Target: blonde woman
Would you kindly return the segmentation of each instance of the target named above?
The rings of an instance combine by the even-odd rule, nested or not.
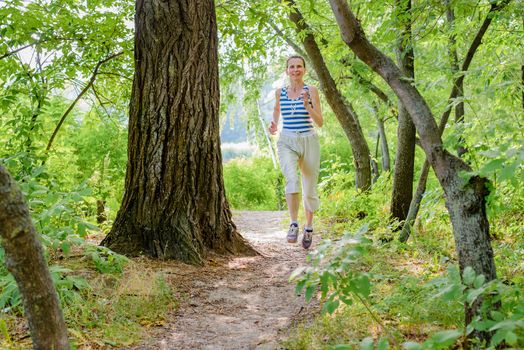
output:
[[[289,85],[276,90],[275,96],[276,100],[272,120],[269,127],[269,131],[273,136],[277,133],[279,120],[282,115],[282,128],[277,145],[281,168],[286,184],[285,189],[288,208],[291,221],[286,240],[290,243],[297,243],[299,231],[298,214],[300,195],[300,180],[302,184],[302,195],[306,221],[303,232],[302,243],[303,248],[308,250],[311,245],[313,234],[313,217],[320,204],[317,191],[317,185],[320,163],[320,149],[318,136],[315,130],[315,125],[322,128],[323,120],[318,89],[313,86],[304,83],[304,77],[306,73],[306,65],[303,57],[295,55],[288,58],[286,62],[286,71],[289,81]],[[297,173],[297,168],[300,168],[300,178]]]

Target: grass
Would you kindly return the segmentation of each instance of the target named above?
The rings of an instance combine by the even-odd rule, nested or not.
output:
[[[351,183],[351,177],[342,172],[322,178],[322,206],[315,223],[315,230],[322,233],[324,238],[337,239],[345,232],[356,232],[365,222],[370,226],[367,236],[373,243],[355,268],[370,274],[372,289],[366,305],[357,300],[351,305],[339,307],[333,314],[323,314],[297,324],[283,344],[286,349],[328,349],[337,344],[346,344],[351,348],[358,348],[363,339],[370,336],[376,339],[391,333],[398,344],[408,341],[422,341],[441,329],[463,329],[463,306],[459,301],[440,298],[435,286],[427,285],[432,279],[444,276],[448,267],[457,262],[451,226],[440,189],[429,191],[422,204],[421,212],[409,241],[405,245],[397,241],[396,223],[389,220],[389,205],[392,180],[382,177],[369,194],[356,193]],[[68,257],[62,260],[56,255],[53,260],[72,270],[67,277],[73,282],[85,279],[89,287],[74,287],[61,290],[64,311],[74,348],[89,348],[126,347],[137,343],[166,322],[167,315],[178,306],[176,292],[159,268],[160,263],[142,259],[131,261],[119,273],[118,259],[108,254],[96,253],[91,260],[85,254],[80,258]],[[259,210],[275,204],[280,193],[275,187],[279,176],[268,159],[235,160],[225,165],[226,187],[233,206],[246,209],[246,203]],[[509,285],[524,286],[524,235],[522,210],[495,212],[490,219],[492,240],[499,278]],[[31,348],[26,321],[19,315],[0,311],[0,348],[14,350]],[[373,318],[366,306],[371,310],[380,323]]]
[[[78,291],[70,291],[66,297],[67,303],[62,296],[64,317],[67,321],[72,348],[90,348],[94,349],[111,347],[123,347],[135,344],[146,337],[153,329],[166,323],[167,315],[177,307],[175,292],[162,273],[155,270],[154,262],[144,259],[139,259],[127,264],[121,274],[101,274],[93,269],[92,263],[86,260],[66,259],[66,266],[73,268],[78,278],[83,277],[88,283],[90,288]],[[0,348],[14,350],[31,348],[31,343],[25,321],[20,315],[5,314],[0,321]]]
[[[337,239],[346,231],[354,232],[367,221],[370,227],[367,237],[373,241],[372,246],[356,268],[367,272],[371,275],[372,291],[368,300],[370,308],[387,330],[382,328],[360,302],[341,306],[332,314],[322,314],[312,320],[306,320],[290,331],[290,335],[283,344],[286,349],[329,349],[338,344],[346,344],[350,348],[358,349],[363,338],[371,336],[376,340],[390,332],[396,340],[396,347],[390,340],[390,349],[400,349],[402,343],[410,341],[422,342],[436,332],[447,329],[464,329],[464,306],[457,300],[446,300],[438,295],[438,289],[427,282],[447,275],[447,268],[457,262],[451,225],[440,194],[433,194],[431,203],[426,202],[424,211],[432,213],[420,215],[414,232],[406,244],[398,242],[398,236],[388,218],[388,200],[382,193],[389,193],[388,184],[384,183],[381,189],[380,184],[368,195],[357,194],[353,189],[332,189],[323,197],[323,207],[316,225],[324,238]],[[491,220],[497,232],[505,232],[504,237],[493,242],[500,279],[524,286],[524,244],[520,216],[508,213]]]

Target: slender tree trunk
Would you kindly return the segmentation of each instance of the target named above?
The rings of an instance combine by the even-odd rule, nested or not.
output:
[[[156,258],[171,258],[194,264],[202,264],[207,250],[222,254],[255,253],[237,232],[224,191],[219,134],[219,101],[217,31],[214,2],[210,0],[189,2],[185,1],[138,0],[136,4],[135,27],[135,71],[130,108],[128,158],[124,198],[113,227],[102,244],[118,252],[130,255],[146,254]]]
[[[416,192],[411,201],[409,209],[408,214],[402,227],[402,230],[399,236],[399,241],[405,243],[408,239],[411,233],[412,227],[414,224],[419,211],[421,202],[423,198],[426,188],[427,180],[429,173],[430,165],[426,158],[423,164],[421,172],[419,181],[417,187]]]
[[[274,169],[278,169],[278,164],[276,151],[271,140],[267,126],[263,118],[261,113],[259,101],[256,101],[257,107],[257,112],[265,138],[271,157]],[[275,192],[277,199],[277,208],[281,211],[284,207],[284,203],[282,194],[283,194],[285,190],[284,185],[280,176],[279,176],[275,184]]]
[[[44,97],[39,94],[36,96],[37,100],[37,105],[35,109],[32,113],[29,126],[29,132],[27,136],[26,145],[26,152],[30,154],[33,153],[33,140],[34,136],[33,134],[37,124],[37,119],[41,112],[41,106],[43,105],[45,97]]]
[[[18,285],[21,295],[33,342],[33,348],[45,350],[50,349],[60,350],[69,348],[67,330],[57,296],[43,253],[43,249],[31,220],[28,208],[19,189],[12,178],[4,167],[0,166],[0,232],[1,242],[5,251],[5,262],[8,269],[13,275]]]
[[[415,127],[406,109],[400,100],[398,104],[399,115],[397,133],[397,148],[394,166],[394,173],[391,206],[391,216],[399,221],[403,221],[406,219],[413,193],[415,146],[416,132]],[[414,80],[414,59],[413,44],[411,30],[411,0],[396,0],[397,16],[401,29],[398,42],[397,51],[397,61],[403,75],[411,80]]]
[[[373,110],[377,121],[378,131],[381,147],[381,156],[382,170],[390,172],[390,161],[389,148],[387,140],[387,137],[384,126],[384,122],[379,115],[377,106],[373,102]]]
[[[459,87],[463,85],[464,73],[467,71],[477,49],[481,45],[482,39],[490,24],[494,13],[504,8],[509,2],[509,0],[505,0],[498,3],[493,3],[487,15],[470,46],[462,65],[462,74],[454,77],[452,90],[448,99],[448,106],[440,118],[439,129],[440,136],[442,136],[444,130],[451,112],[452,101],[460,94]],[[426,188],[427,178],[429,174],[430,163],[426,157],[417,187],[417,192],[414,196],[411,202],[409,212],[399,238],[401,242],[407,241],[411,233],[411,230],[419,211],[421,201]]]
[[[100,67],[105,63],[116,57],[117,57],[123,54],[123,52],[118,52],[120,53],[113,54],[103,59],[97,63],[89,80],[85,86],[76,98],[70,105],[64,113],[55,128],[50,138],[46,147],[46,153],[48,153],[52,146],[53,142],[65,120],[69,114],[84,95],[93,85],[96,79],[99,72]]]
[[[278,164],[276,152],[274,148],[272,141],[271,143],[271,138],[268,131],[266,123],[263,118],[260,107],[259,101],[257,100],[256,99],[257,115],[259,120],[261,124],[262,132],[263,130],[265,140],[271,157],[274,169],[278,169]]]
[[[469,266],[478,274],[483,274],[488,282],[496,278],[496,270],[489,235],[489,225],[486,214],[486,201],[488,180],[479,176],[473,176],[467,179],[462,176],[462,172],[472,170],[465,162],[446,151],[443,146],[439,129],[427,104],[416,88],[403,78],[403,74],[390,58],[385,55],[370,43],[365,36],[360,24],[348,6],[346,0],[329,0],[344,41],[358,57],[375,71],[387,82],[408,111],[417,129],[422,146],[446,195],[446,204],[454,230],[456,249],[458,254],[460,270],[463,271],[465,267]],[[470,322],[473,317],[480,311],[478,305],[466,305],[466,323]],[[487,332],[473,332],[471,336],[477,337],[487,341],[491,335]]]
[[[97,205],[97,213],[96,215],[97,223],[100,224],[104,223],[107,219],[107,217],[105,213],[105,207],[106,201],[102,199],[97,199],[96,203]]]
[[[318,46],[301,13],[300,13],[293,0],[286,0],[292,7],[289,17],[295,25],[298,32],[304,35],[303,44],[320,81],[320,87],[330,106],[340,123],[350,143],[352,149],[356,171],[356,185],[357,189],[364,191],[371,187],[371,162],[370,151],[355,112],[345,101],[329,71]]]
[[[373,178],[372,177],[372,182],[375,183],[378,179],[380,176],[380,172],[377,161],[376,160],[372,158],[371,161],[371,166]],[[377,136],[377,140],[379,137],[380,136]]]
[[[372,177],[372,182],[375,183],[378,179],[380,175],[380,170],[378,166],[378,162],[375,160],[378,159],[378,151],[380,140],[380,134],[378,131],[376,137],[375,153],[374,158],[371,158],[371,166],[373,178]],[[375,110],[375,115],[378,119],[378,115],[377,117],[376,112]]]
[[[445,0],[446,10],[446,15],[448,23],[449,31],[450,32],[448,37],[449,45],[448,51],[451,59],[451,70],[454,78],[454,80],[459,71],[459,65],[456,40],[455,25],[455,16],[453,8],[449,0]],[[457,92],[457,97],[460,101],[455,105],[455,123],[464,123],[464,116],[465,112],[464,107],[464,91],[463,80],[458,81],[456,86]],[[457,155],[460,157],[466,153],[466,149],[464,146],[464,138],[460,136],[457,148]]]

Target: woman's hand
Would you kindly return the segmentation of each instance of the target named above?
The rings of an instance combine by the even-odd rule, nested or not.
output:
[[[309,114],[311,118],[315,123],[318,127],[322,127],[323,123],[323,118],[320,104],[320,100],[317,88],[311,85],[307,91],[303,90],[302,94],[304,98],[304,105]]]
[[[312,106],[311,103],[311,97],[308,89],[303,89],[301,93],[301,97],[303,98],[304,104],[304,108],[309,111]]]
[[[276,122],[272,120],[270,123],[270,125],[268,129],[271,135],[275,135],[277,133],[278,127]]]

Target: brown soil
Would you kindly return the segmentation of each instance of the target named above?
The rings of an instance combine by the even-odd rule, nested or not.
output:
[[[287,214],[283,212],[235,212],[234,219],[240,232],[254,247],[261,256],[231,258],[211,257],[203,268],[176,263],[167,265],[164,272],[184,297],[175,313],[169,317],[170,322],[156,330],[149,340],[138,346],[131,348],[135,350],[159,349],[282,349],[281,340],[285,338],[292,326],[305,315],[310,313],[313,306],[305,304],[304,297],[294,294],[294,284],[288,281],[291,271],[304,264],[307,253],[299,244],[288,244],[285,239],[287,227]]]

